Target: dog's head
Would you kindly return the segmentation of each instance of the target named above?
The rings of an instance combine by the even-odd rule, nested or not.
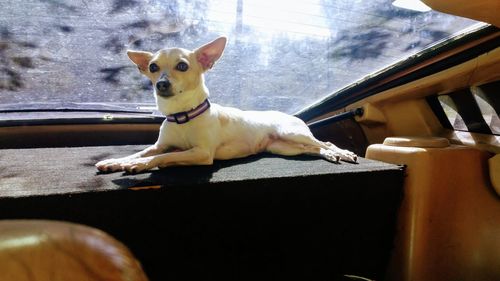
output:
[[[155,53],[129,50],[127,53],[129,57],[137,66],[141,73],[148,77],[152,82],[156,96],[164,98],[168,98],[192,91],[198,89],[203,86],[203,73],[212,67],[217,60],[221,57],[227,41],[226,37],[221,37],[192,51],[180,48],[173,48],[163,49]]]

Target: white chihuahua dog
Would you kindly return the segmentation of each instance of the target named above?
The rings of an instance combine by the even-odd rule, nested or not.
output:
[[[203,75],[222,55],[227,41],[225,37],[221,37],[193,51],[179,48],[164,49],[154,53],[128,50],[127,55],[137,66],[142,74],[148,77],[154,85],[154,94],[158,110],[165,114],[166,118],[161,126],[157,143],[140,152],[123,158],[102,160],[95,165],[102,172],[123,171],[135,173],[154,168],[181,165],[211,165],[214,160],[239,158],[266,151],[275,154],[289,156],[303,154],[316,155],[333,162],[343,161],[356,162],[358,157],[352,152],[340,149],[331,143],[317,140],[303,121],[298,118],[276,111],[244,111],[234,108],[209,103],[209,93],[204,81]]]

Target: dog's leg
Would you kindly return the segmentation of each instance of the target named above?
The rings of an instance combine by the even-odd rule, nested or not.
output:
[[[329,142],[323,142],[318,140],[311,134],[284,134],[277,137],[279,139],[270,144],[275,146],[275,150],[277,145],[278,151],[285,149],[284,153],[286,153],[288,148],[292,152],[298,152],[290,155],[307,154],[320,156],[332,162],[338,162],[339,159],[344,161],[356,163],[357,161],[357,155],[347,150],[341,149]],[[301,149],[304,152],[299,153]],[[278,154],[287,155],[287,154],[277,153]]]
[[[293,156],[303,154],[318,156],[322,157],[331,162],[338,163],[341,157],[333,151],[329,149],[326,149],[316,145],[302,144],[300,143],[277,139],[270,143],[266,149],[269,152],[275,154],[287,156]]]
[[[164,153],[165,149],[164,147],[157,144],[155,144],[141,151],[131,155],[125,157],[113,159],[107,159],[99,162],[94,165],[102,172],[112,172],[122,170],[121,165],[125,163],[129,162],[135,159],[147,157],[159,154]]]
[[[151,169],[157,167],[164,167],[184,165],[211,165],[213,162],[213,153],[211,153],[207,150],[199,147],[196,147],[188,150],[172,152],[151,156],[133,159],[132,159],[120,164],[120,169],[131,173],[135,173]]]

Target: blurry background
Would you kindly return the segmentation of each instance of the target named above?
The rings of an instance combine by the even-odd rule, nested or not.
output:
[[[154,102],[151,86],[146,78],[142,77],[126,56],[126,48],[152,51],[173,46],[193,49],[222,35],[228,36],[229,40],[223,57],[205,77],[214,102],[246,109],[273,109],[293,113],[342,87],[472,25],[477,22],[432,11],[420,12],[399,8],[384,0],[272,0],[180,0],[176,1],[158,0],[141,1],[137,0],[109,1],[87,0],[2,0],[0,12],[0,105],[13,104],[20,108],[31,103],[99,102],[125,105],[133,107]]]

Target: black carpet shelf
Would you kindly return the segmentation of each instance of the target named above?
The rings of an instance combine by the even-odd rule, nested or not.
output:
[[[200,278],[204,280],[265,280],[302,277],[306,280],[333,280],[340,274],[356,274],[381,279],[388,261],[394,235],[397,210],[402,197],[403,169],[399,166],[363,159],[357,164],[344,163],[336,164],[312,157],[281,157],[265,154],[228,161],[216,161],[213,166],[176,167],[132,175],[121,173],[99,174],[93,164],[104,158],[124,156],[144,148],[144,146],[111,146],[106,147],[57,148],[2,150],[0,154],[0,219],[25,218],[66,220],[85,224],[105,230],[127,244],[142,262],[146,271],[152,280],[191,280]]]

